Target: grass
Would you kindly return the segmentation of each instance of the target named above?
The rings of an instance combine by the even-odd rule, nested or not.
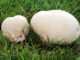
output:
[[[58,46],[60,45],[45,46],[47,47],[42,46],[40,42],[38,41],[40,40],[37,34],[35,34],[32,30],[31,28],[28,36],[29,37],[25,37],[27,38],[27,42],[23,43],[25,44],[19,43],[21,44],[15,44],[11,43],[8,41],[7,40],[2,34],[0,31],[0,60],[80,60],[80,51],[79,53],[76,49],[77,53],[75,53],[74,48],[74,44],[72,45]],[[30,20],[33,15],[37,12],[41,10],[46,10],[59,9],[64,10],[74,15],[78,20],[79,22],[80,20],[80,0],[0,0],[0,22],[2,22],[5,18],[10,16],[21,15],[25,16],[28,20],[29,24],[30,22]],[[80,37],[77,42],[74,43],[79,44],[80,44]]]

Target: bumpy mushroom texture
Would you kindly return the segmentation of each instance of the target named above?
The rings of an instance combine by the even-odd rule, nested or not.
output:
[[[29,30],[29,25],[26,18],[20,15],[16,15],[18,16],[10,17],[6,18],[3,22],[1,26],[1,28],[3,35],[9,39],[9,41],[18,43],[19,42],[23,41],[24,39],[25,41],[25,35],[27,35]]]
[[[74,16],[69,13],[65,11],[59,10],[52,10],[48,11],[41,11],[37,13],[32,17],[31,21],[31,25],[34,31],[41,37],[41,41],[45,43],[48,42],[46,43],[50,42],[48,43],[62,44],[66,44],[64,43],[69,44],[70,44],[74,42],[75,40],[76,42],[76,40],[79,36],[80,35],[80,31],[79,24],[77,20]]]

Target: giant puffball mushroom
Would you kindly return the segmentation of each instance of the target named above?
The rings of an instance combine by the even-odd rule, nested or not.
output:
[[[26,37],[24,36],[27,36],[29,29],[29,25],[26,18],[25,17],[20,15],[17,15],[13,17],[8,17],[3,21],[1,26],[2,34],[9,39],[10,42],[15,42],[16,43],[24,41]]]
[[[75,42],[78,37],[79,37],[80,33],[80,29],[79,24],[76,18],[71,14],[65,11],[61,10],[52,10],[48,11],[41,11],[37,13],[32,17],[31,22],[30,22],[33,29],[40,37],[42,42],[44,43],[59,44],[70,44],[74,42],[74,40]]]

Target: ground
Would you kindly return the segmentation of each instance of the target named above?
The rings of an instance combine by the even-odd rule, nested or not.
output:
[[[10,43],[7,38],[4,37],[0,31],[0,60],[80,60],[80,45],[79,47],[80,43],[80,37],[77,41],[70,45],[56,45],[54,44],[50,46],[41,45],[43,44],[40,41],[40,39],[37,34],[33,32],[32,28],[30,28],[30,30],[29,34],[26,38],[26,41],[23,43],[13,44],[15,43]],[[36,13],[41,10],[46,10],[59,9],[64,10],[74,15],[78,20],[80,23],[80,0],[0,0],[0,25],[2,21],[6,18],[10,16],[21,15],[25,16],[27,19],[30,24],[31,17]]]

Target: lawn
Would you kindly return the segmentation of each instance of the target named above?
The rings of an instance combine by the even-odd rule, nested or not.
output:
[[[32,28],[31,27],[28,35],[26,38],[26,42],[17,44],[11,43],[8,41],[8,39],[3,36],[1,32],[0,33],[0,60],[80,60],[80,38],[74,43],[70,45],[56,45],[54,44],[50,46],[48,45],[49,46],[42,45],[42,42],[41,44],[40,39],[37,34],[33,32]],[[30,24],[30,21],[33,15],[37,12],[41,10],[46,10],[59,9],[64,10],[74,15],[78,20],[80,23],[80,0],[0,0],[0,23],[6,18],[10,16],[21,15],[25,16]]]

